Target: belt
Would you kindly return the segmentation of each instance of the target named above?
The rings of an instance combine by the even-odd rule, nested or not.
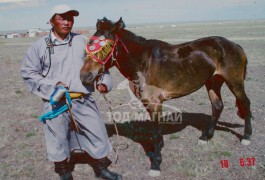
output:
[[[76,92],[69,92],[70,98],[72,99],[76,99],[84,97],[89,94],[80,93]],[[49,102],[49,100],[47,100],[43,98],[42,97],[43,102]]]
[[[71,98],[72,99],[76,99],[84,97],[86,94],[82,93],[74,92],[69,92],[69,94]]]

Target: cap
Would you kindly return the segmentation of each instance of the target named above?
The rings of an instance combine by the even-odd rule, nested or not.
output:
[[[51,12],[50,18],[51,18],[56,14],[63,14],[68,12],[72,12],[73,14],[73,16],[78,16],[79,14],[79,12],[78,11],[73,9],[69,6],[64,4],[60,4],[62,5],[58,5],[53,8]]]

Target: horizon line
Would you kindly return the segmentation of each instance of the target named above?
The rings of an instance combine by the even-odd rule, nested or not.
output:
[[[197,20],[185,21],[181,21],[163,22],[155,22],[137,23],[129,23],[125,26],[128,28],[131,28],[127,26],[136,26],[136,25],[140,26],[148,24],[150,25],[165,24],[163,25],[168,24],[168,25],[173,23],[178,24],[185,23],[183,24],[189,23],[193,24],[198,23],[206,23],[223,22],[230,22],[255,21],[265,21],[265,18],[259,18],[255,19],[239,19],[221,20],[207,20],[203,21]],[[18,32],[28,31],[30,29],[10,29],[12,30],[0,30],[0,34],[5,33],[6,33],[15,32],[13,33],[20,31]],[[87,29],[91,28],[91,30],[95,30],[92,28],[95,28],[95,25],[91,26],[81,26],[73,27],[73,30],[84,29],[84,28]],[[43,30],[50,30],[50,28],[44,28],[36,27],[32,27],[31,29],[37,28]]]

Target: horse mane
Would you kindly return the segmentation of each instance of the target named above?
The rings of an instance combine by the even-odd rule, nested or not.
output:
[[[128,30],[124,29],[123,29],[121,30],[120,30],[118,35],[120,35],[126,39],[126,40],[135,42],[136,43],[142,45],[148,45],[146,44],[153,46],[158,45],[163,47],[171,45],[168,43],[160,40],[154,39],[147,39],[141,36],[139,36],[132,32]]]
[[[122,28],[117,31],[116,32],[118,36],[123,37],[125,41],[133,42],[139,45],[144,45],[153,46],[157,45],[160,46],[166,46],[170,45],[170,44],[160,40],[154,39],[147,39],[141,36],[139,36],[132,32],[126,29],[124,29],[125,25],[124,23]],[[113,21],[109,20],[105,17],[102,18],[104,19],[99,20],[98,18],[97,26],[99,22],[100,24],[100,26],[105,27],[110,27],[116,24]],[[109,28],[105,28],[107,29]]]
[[[145,40],[147,39],[141,36],[139,36],[132,32],[128,30],[124,29],[123,29],[118,33],[125,38],[125,39],[129,41],[133,41],[140,44],[145,44],[147,40]]]

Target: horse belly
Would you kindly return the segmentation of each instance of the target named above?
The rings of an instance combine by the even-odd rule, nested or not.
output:
[[[196,63],[191,63],[185,66],[171,66],[171,68],[163,73],[159,73],[157,77],[156,77],[159,82],[159,83],[158,87],[162,88],[164,91],[165,96],[168,98],[175,98],[187,95],[197,90],[203,86],[208,79],[212,77],[216,70],[215,66],[214,66],[204,59],[198,59]]]

